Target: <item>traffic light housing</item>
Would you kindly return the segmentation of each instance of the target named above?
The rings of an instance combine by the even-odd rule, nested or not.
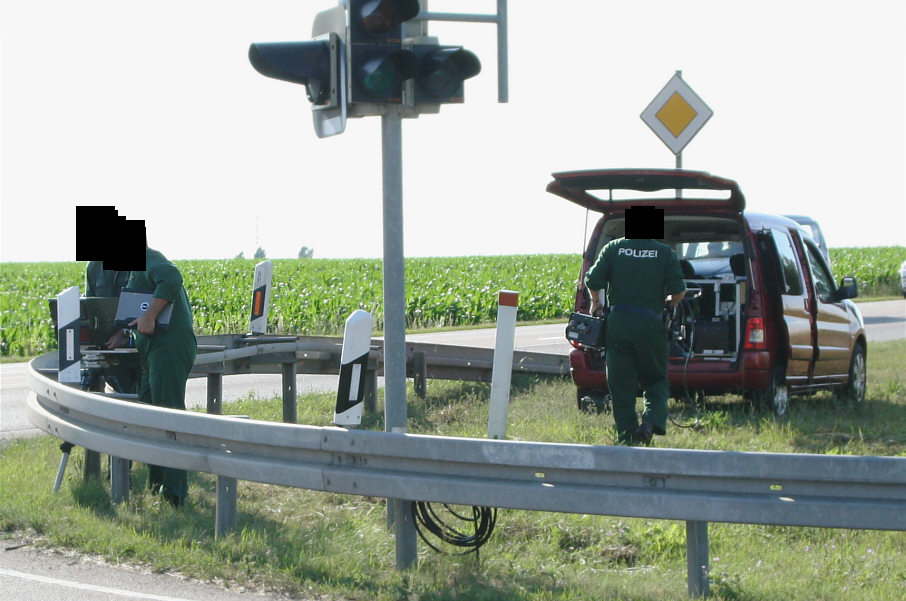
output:
[[[253,67],[261,74],[271,78],[304,85],[310,102],[317,108],[334,108],[340,104],[340,40],[336,33],[329,33],[325,39],[300,42],[271,42],[250,44],[249,59]]]
[[[349,98],[351,103],[403,103],[403,82],[418,75],[419,70],[418,58],[410,51],[403,48],[403,23],[412,19],[420,12],[419,0],[349,0]]]
[[[480,61],[475,54],[460,47],[422,44],[412,45],[412,51],[419,61],[419,74],[415,77],[414,100],[415,104],[447,103],[462,103],[464,99],[464,80],[473,77],[481,71]]]

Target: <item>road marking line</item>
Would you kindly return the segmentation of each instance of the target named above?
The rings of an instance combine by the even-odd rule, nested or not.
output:
[[[138,599],[146,599],[150,601],[193,601],[188,599],[150,594],[99,586],[47,577],[41,576],[10,570],[0,568],[0,576],[4,576],[15,577],[38,582],[71,588],[89,591],[116,595]]]

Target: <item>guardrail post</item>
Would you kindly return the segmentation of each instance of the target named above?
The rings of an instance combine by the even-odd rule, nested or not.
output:
[[[111,503],[116,504],[129,500],[130,494],[130,463],[128,459],[111,456],[110,463]]]
[[[426,355],[424,351],[415,351],[412,355],[412,365],[414,385],[414,389],[416,396],[420,399],[425,399],[427,394],[427,366]]]
[[[215,538],[221,538],[236,529],[238,513],[237,508],[238,490],[238,480],[232,477],[216,475],[216,484],[215,523]],[[243,419],[248,419],[249,415],[237,415],[232,417]]]
[[[215,537],[220,538],[235,530],[237,523],[237,490],[238,482],[236,478],[222,476],[218,475],[216,479],[216,492],[215,527]]]
[[[372,368],[366,370],[366,378],[363,405],[363,408],[366,413],[376,413],[377,409],[377,392],[378,388],[377,379],[377,370]]]
[[[292,362],[286,362],[282,364],[283,409],[283,423],[293,423],[297,423],[297,410],[296,383],[297,369],[295,361]]]
[[[222,415],[222,385],[223,373],[217,373],[209,373],[207,376],[207,414]]]
[[[101,466],[100,453],[96,451],[85,449],[84,462],[84,478],[85,480],[101,478]]]
[[[686,521],[687,570],[688,578],[688,593],[690,597],[710,597],[709,572],[709,555],[708,522],[694,521]]]

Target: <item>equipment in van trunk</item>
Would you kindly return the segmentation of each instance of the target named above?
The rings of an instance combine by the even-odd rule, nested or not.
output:
[[[769,406],[779,415],[786,411],[789,393],[808,393],[827,388],[840,389],[858,401],[864,398],[866,341],[861,315],[850,299],[858,293],[851,277],[836,286],[823,253],[797,223],[785,217],[747,212],[745,199],[736,181],[697,171],[641,169],[613,169],[555,173],[546,190],[601,215],[585,247],[573,311],[588,314],[589,300],[581,281],[605,243],[625,236],[624,214],[629,207],[654,207],[664,210],[664,238],[679,256],[687,289],[697,293],[681,301],[669,323],[668,375],[672,395],[678,399],[702,398],[707,394],[738,393]],[[571,371],[580,405],[607,406],[607,382],[603,358],[604,351],[572,338]]]

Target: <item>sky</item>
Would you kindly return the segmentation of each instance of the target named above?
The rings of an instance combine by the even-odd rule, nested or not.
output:
[[[676,158],[639,116],[676,71],[715,113],[682,153],[683,167],[737,180],[746,196],[748,211],[808,214],[819,221],[830,247],[906,245],[906,3],[888,0],[700,1],[510,0],[509,5],[509,103],[497,103],[496,32],[492,24],[431,22],[428,31],[444,44],[461,44],[481,58],[482,73],[465,83],[466,103],[403,122],[404,254],[409,257],[582,252],[586,211],[544,191],[553,171],[625,167],[673,168]],[[351,119],[342,135],[317,139],[303,87],[259,76],[247,61],[249,43],[309,39],[315,13],[336,6],[336,0],[82,0],[1,0],[0,261],[74,261],[76,205],[113,205],[124,218],[145,220],[149,244],[173,260],[251,257],[260,246],[270,258],[294,258],[304,245],[318,258],[382,257],[381,118]],[[431,0],[431,11],[494,13],[495,0]],[[115,245],[118,232],[98,232]]]

